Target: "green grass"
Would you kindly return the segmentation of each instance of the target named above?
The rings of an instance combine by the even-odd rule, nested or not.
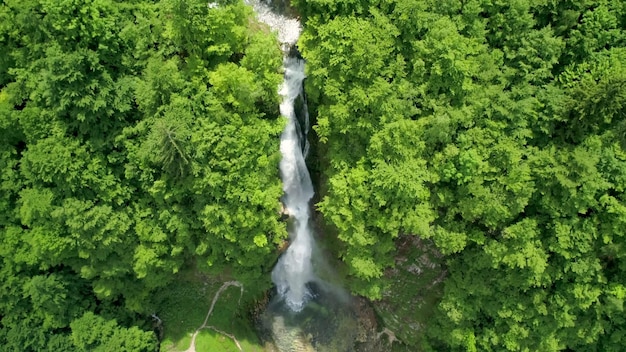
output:
[[[163,320],[164,336],[161,345],[161,351],[183,351],[189,348],[192,334],[201,326],[207,314],[214,296],[225,280],[221,278],[210,278],[190,271],[181,274],[177,280],[156,294],[155,301],[159,302],[157,308],[157,315]],[[260,352],[264,350],[257,336],[252,323],[247,317],[242,306],[238,304],[240,293],[240,288],[231,286],[222,292],[206,325],[211,326],[235,336],[245,351]],[[234,342],[228,337],[208,329],[203,329],[196,338],[196,352],[222,351],[227,352],[231,351],[235,352],[239,351]]]

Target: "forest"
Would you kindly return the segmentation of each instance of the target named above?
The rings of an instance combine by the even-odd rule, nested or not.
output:
[[[181,269],[193,263],[207,272],[229,272],[249,283],[248,293],[268,287],[266,274],[286,233],[277,216],[282,189],[277,174],[279,136],[284,122],[279,117],[277,87],[281,80],[282,54],[274,36],[254,26],[251,9],[238,0],[210,9],[204,1],[6,0],[0,8],[0,41],[3,53],[0,65],[0,173],[0,219],[2,268],[0,272],[0,343],[3,351],[153,351],[157,340],[145,318],[158,303],[153,293],[169,285]]]
[[[626,91],[626,0],[291,0],[304,28],[297,46],[307,65],[306,92],[316,138],[311,170],[317,174],[320,201],[313,205],[323,220],[350,292],[373,302],[388,299],[394,283],[386,273],[396,265],[401,239],[409,235],[434,244],[446,269],[442,289],[429,317],[405,316],[406,322],[427,320],[418,342],[398,336],[407,351],[622,351],[626,343]],[[269,274],[288,238],[285,224],[280,217],[279,138],[284,125],[279,112],[282,53],[275,34],[255,20],[253,10],[241,0],[202,1],[198,0],[3,0],[0,5],[0,349],[4,351],[155,351],[160,342],[150,317],[167,303],[163,293],[191,270],[219,280],[238,279],[245,287],[243,311],[272,289]]]

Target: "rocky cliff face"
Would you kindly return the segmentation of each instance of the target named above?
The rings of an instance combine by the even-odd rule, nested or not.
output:
[[[436,309],[436,305],[443,292],[443,280],[446,274],[443,256],[437,250],[431,241],[422,239],[416,236],[405,235],[399,237],[396,243],[398,249],[398,253],[395,258],[395,268],[390,268],[385,272],[385,276],[391,283],[390,288],[384,292],[382,300],[373,303],[374,308],[381,321],[382,325],[389,330],[387,336],[390,342],[395,336],[401,346],[403,345],[412,351],[419,351],[418,347],[423,335],[425,326]]]
[[[443,293],[443,281],[446,276],[445,259],[432,242],[413,235],[402,235],[396,241],[395,267],[387,269],[383,275],[390,284],[389,289],[384,292],[381,300],[372,302],[360,297],[355,297],[355,311],[357,315],[358,331],[354,350],[360,352],[401,351],[420,352],[419,347],[426,325],[435,311],[438,302]],[[323,246],[330,251],[343,245],[336,237],[336,229],[325,222],[321,213],[314,212],[315,225]],[[312,174],[317,182],[316,186],[323,190],[319,193],[324,193],[324,180],[320,178],[321,174]],[[336,269],[342,271],[340,262],[335,262]],[[314,146],[311,150],[315,153],[318,149]]]

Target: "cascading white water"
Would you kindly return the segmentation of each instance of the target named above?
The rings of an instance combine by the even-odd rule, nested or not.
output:
[[[287,119],[287,124],[281,136],[280,147],[282,158],[280,165],[280,172],[284,190],[283,203],[289,215],[293,221],[293,227],[290,233],[291,243],[289,247],[279,260],[272,273],[272,280],[276,286],[279,294],[285,301],[288,307],[295,312],[302,310],[307,301],[311,296],[306,284],[315,279],[311,264],[312,250],[314,241],[309,223],[310,214],[309,203],[314,194],[312,183],[305,161],[306,152],[308,148],[306,137],[301,131],[295,111],[295,100],[303,94],[302,85],[305,77],[304,68],[304,61],[295,57],[289,57],[288,50],[297,42],[301,29],[299,21],[271,11],[267,5],[257,1],[252,0],[248,2],[254,7],[258,19],[268,25],[276,31],[285,52],[284,65],[284,80],[279,92],[283,98],[280,107],[281,115]]]
[[[300,311],[310,295],[305,284],[314,279],[311,262],[313,239],[311,230],[308,224],[310,215],[309,202],[314,193],[310,176],[305,163],[298,125],[294,109],[294,101],[301,93],[304,76],[304,62],[296,58],[285,58],[285,76],[283,85],[280,92],[283,97],[283,101],[280,106],[281,114],[289,120],[281,136],[280,149],[282,156],[280,164],[280,170],[284,191],[283,202],[288,213],[294,220],[293,229],[290,235],[292,242],[277,264],[272,273],[272,280],[276,286],[279,294],[283,297],[290,308],[295,311]]]
[[[283,46],[284,50],[289,48],[290,46],[295,45],[300,35],[301,27],[299,20],[294,18],[291,18],[282,14],[272,11],[271,6],[271,0],[243,0],[248,4],[252,6],[256,14],[258,20],[268,25],[271,29],[277,33],[279,41]]]

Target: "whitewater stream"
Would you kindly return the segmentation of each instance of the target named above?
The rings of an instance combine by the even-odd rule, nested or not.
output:
[[[331,284],[327,279],[332,276],[333,269],[324,261],[316,244],[312,226],[310,201],[314,195],[314,188],[305,161],[309,148],[307,134],[310,127],[303,87],[305,77],[305,61],[297,56],[296,44],[301,31],[301,25],[296,18],[284,14],[288,6],[283,3],[273,3],[257,0],[245,0],[255,10],[258,20],[266,24],[277,34],[284,53],[284,79],[279,91],[282,98],[280,113],[287,120],[280,142],[281,161],[279,166],[284,192],[282,199],[283,206],[289,216],[288,227],[290,244],[272,271],[272,280],[276,288],[276,293],[260,320],[260,331],[273,342],[272,351],[352,351],[356,329],[356,322],[349,295],[337,285]],[[321,279],[317,272],[325,273]]]
[[[280,165],[280,172],[283,183],[284,195],[282,201],[287,212],[294,222],[290,234],[291,242],[289,247],[279,260],[272,273],[272,280],[276,286],[279,294],[293,311],[301,311],[311,294],[306,285],[315,279],[312,267],[312,251],[314,238],[309,224],[310,214],[309,202],[314,194],[312,183],[305,161],[307,146],[306,135],[301,128],[295,113],[295,101],[302,93],[302,82],[304,78],[304,61],[294,57],[286,57],[284,61],[285,70],[284,79],[280,92],[283,98],[280,108],[281,114],[287,118],[288,122],[281,136],[280,147],[282,158]]]
[[[282,98],[280,113],[288,120],[280,141],[280,150],[282,157],[280,164],[280,173],[283,184],[283,205],[291,220],[290,233],[290,245],[279,260],[272,273],[272,281],[276,286],[279,296],[283,298],[287,306],[295,312],[301,311],[312,294],[307,287],[307,283],[315,280],[312,265],[312,250],[314,243],[312,230],[309,225],[310,213],[309,203],[314,194],[313,186],[305,161],[306,154],[308,150],[307,132],[309,128],[308,123],[308,114],[305,104],[299,120],[295,110],[296,99],[303,99],[303,81],[305,77],[305,65],[303,60],[294,55],[294,47],[302,30],[298,20],[275,12],[268,3],[254,1],[250,3],[254,8],[260,21],[265,23],[278,34],[284,53],[284,79],[279,91]]]

